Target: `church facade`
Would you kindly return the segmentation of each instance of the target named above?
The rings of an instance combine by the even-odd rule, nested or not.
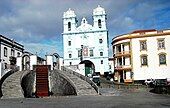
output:
[[[76,15],[74,11],[70,9],[63,14],[63,27],[64,27],[62,35],[63,35],[63,39],[64,57],[64,65],[67,66],[72,65],[85,64],[85,75],[94,73],[95,72],[99,73],[99,71],[102,76],[104,73],[109,71],[108,58],[108,31],[106,25],[106,14],[105,9],[99,6],[93,10],[93,25],[88,24],[86,18],[82,18],[81,24],[78,26]]]

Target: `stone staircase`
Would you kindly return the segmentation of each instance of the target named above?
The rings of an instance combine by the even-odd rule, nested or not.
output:
[[[98,87],[86,77],[83,76],[69,69],[65,70],[54,70],[62,74],[69,79],[71,84],[73,84],[76,89],[76,94],[79,95],[98,95]],[[1,87],[2,97],[0,97],[4,99],[9,98],[24,98],[24,94],[21,86],[21,78],[25,72],[26,73],[28,72],[26,71],[16,71],[18,72],[14,72],[6,77],[2,83]]]
[[[72,73],[72,70],[68,70],[70,69],[63,71],[63,75],[64,74],[70,79],[71,79],[75,86],[76,87],[77,95],[98,95],[98,94],[94,88],[86,81],[75,75],[73,71]]]
[[[0,98],[24,98],[24,96],[22,90],[21,83],[21,79],[20,79],[22,75],[25,71],[18,71],[14,73],[7,77],[2,84],[1,88],[2,92],[2,95],[4,95]]]

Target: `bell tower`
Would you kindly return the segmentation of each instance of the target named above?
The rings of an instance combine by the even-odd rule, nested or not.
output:
[[[106,13],[104,9],[105,8],[102,8],[99,4],[98,7],[93,10],[93,24],[94,22],[93,27],[97,30],[106,30],[107,29],[106,26]]]
[[[74,11],[69,8],[68,11],[64,12],[63,17],[63,24],[64,30],[63,28],[63,33],[74,32],[75,31],[77,26],[77,22],[76,15],[75,15]]]

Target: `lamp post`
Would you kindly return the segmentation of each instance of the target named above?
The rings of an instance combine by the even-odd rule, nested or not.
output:
[[[81,45],[81,47],[80,54],[81,52],[80,57],[80,61],[83,61],[83,45]]]

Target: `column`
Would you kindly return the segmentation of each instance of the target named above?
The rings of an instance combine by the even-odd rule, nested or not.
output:
[[[46,65],[50,65],[51,66],[51,70],[53,70],[53,56],[51,55],[47,55],[46,58]]]
[[[33,70],[33,65],[37,65],[37,56],[35,55],[31,55],[30,58],[30,70]]]
[[[19,71],[22,71],[22,57],[17,57],[16,60],[17,60],[16,64],[19,68]]]

